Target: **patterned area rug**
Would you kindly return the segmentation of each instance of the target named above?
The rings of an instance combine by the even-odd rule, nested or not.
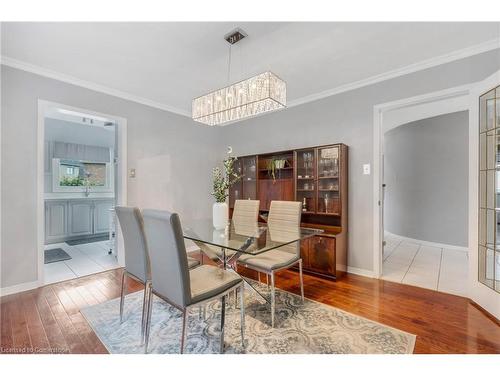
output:
[[[226,308],[225,343],[225,353],[299,354],[304,353],[327,354],[372,354],[409,354],[413,352],[416,336],[346,312],[311,300],[302,301],[299,296],[278,289],[276,295],[276,318],[274,330],[270,325],[270,307],[249,290],[245,294],[246,299],[245,310],[246,314],[245,349],[241,346],[240,325],[240,310],[234,307],[234,299],[229,299],[233,304]],[[140,330],[143,292],[137,292],[126,296],[124,315],[124,323],[119,323],[119,298],[82,309],[82,313],[110,353],[144,353],[144,348],[140,343]],[[179,311],[162,300],[155,296],[153,307],[151,332],[148,353],[179,353],[182,318]],[[187,335],[185,345],[185,353],[218,353],[220,333],[220,301],[211,301],[206,308],[206,321],[200,317],[198,308],[193,308],[188,317]]]

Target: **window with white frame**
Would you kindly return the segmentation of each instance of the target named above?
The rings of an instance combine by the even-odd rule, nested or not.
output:
[[[113,192],[113,180],[112,163],[75,160],[54,158],[53,161],[53,192],[78,192],[82,191],[109,192]]]

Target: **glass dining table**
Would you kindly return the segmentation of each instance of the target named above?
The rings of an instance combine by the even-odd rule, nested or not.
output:
[[[206,220],[194,220],[183,223],[183,235],[185,239],[191,240],[197,244],[201,250],[213,248],[218,249],[217,255],[223,268],[237,272],[236,262],[240,256],[256,256],[272,250],[296,251],[300,257],[300,241],[323,232],[319,229],[306,228],[284,223],[263,223],[245,220],[237,221],[231,220],[224,229],[214,229],[211,218]],[[263,298],[268,302],[270,301],[253,286],[248,278],[242,278]]]

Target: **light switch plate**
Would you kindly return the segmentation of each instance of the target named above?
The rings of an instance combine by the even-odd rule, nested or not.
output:
[[[136,176],[136,170],[133,168],[131,168],[129,172],[129,177],[131,178],[135,178]]]
[[[363,174],[366,175],[370,175],[371,171],[370,168],[370,164],[364,164],[363,167]]]

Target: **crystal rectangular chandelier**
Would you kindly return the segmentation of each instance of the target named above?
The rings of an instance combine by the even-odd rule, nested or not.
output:
[[[217,125],[224,125],[268,112],[278,110],[286,107],[286,83],[281,79],[271,72],[265,72],[255,76],[209,93],[203,96],[194,99],[192,103],[192,116],[193,120],[212,126]]]

